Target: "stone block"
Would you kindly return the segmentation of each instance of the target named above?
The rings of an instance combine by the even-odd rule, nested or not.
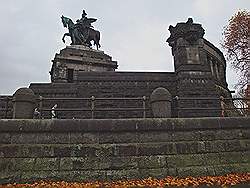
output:
[[[216,130],[202,130],[204,131],[200,131],[200,140],[204,141],[211,140],[215,140],[216,136]]]
[[[69,119],[57,119],[53,120],[53,125],[51,127],[52,132],[71,132],[73,130],[75,132],[87,131],[88,129],[89,121],[87,120],[84,121],[76,119],[73,120]]]
[[[174,131],[172,135],[172,141],[187,141],[200,140],[200,133],[197,131],[192,131],[180,132]]]
[[[138,168],[137,157],[112,157],[111,160],[111,164],[110,169],[115,170],[130,169],[134,169]]]
[[[200,146],[201,145],[197,142],[176,142],[175,145],[177,153],[178,154],[184,154],[199,153],[201,149]]]
[[[206,167],[200,166],[194,166],[190,167],[183,167],[177,168],[178,177],[184,177],[191,176],[196,177],[203,176],[207,176],[208,174]]]
[[[142,144],[138,145],[138,155],[143,156],[143,155],[147,156],[156,155],[161,155],[176,154],[176,149],[175,144],[171,143],[149,143],[147,144]]]
[[[105,159],[111,156],[113,156],[115,151],[114,152],[114,147],[112,145],[106,144],[105,145],[101,145],[97,147],[96,146],[95,156],[99,157],[100,158]]]
[[[11,137],[10,133],[1,133],[0,131],[0,144],[10,144],[11,142]]]
[[[33,182],[43,180],[61,180],[59,179],[63,180],[60,177],[60,173],[58,171],[54,170],[44,170],[46,171],[42,170],[36,171],[32,170],[34,171],[29,171],[23,172],[22,171],[21,176],[23,183],[28,182]]]
[[[60,159],[58,158],[37,158],[35,162],[34,169],[36,171],[55,171],[60,169],[59,166],[60,166],[59,162],[60,164]]]
[[[100,135],[95,133],[91,133],[75,132],[71,132],[70,134],[69,132],[70,143],[75,144],[95,144],[99,142],[99,138],[98,135]]]
[[[240,139],[236,140],[236,139],[234,140],[228,140],[227,143],[226,147],[226,151],[244,151],[245,149],[247,150],[244,145],[247,144],[248,141],[250,144],[250,141],[246,140],[238,140]],[[250,150],[250,147],[249,148]]]
[[[206,165],[204,166],[212,166],[221,164],[221,159],[220,161],[219,153],[206,153],[202,154],[203,159]]]
[[[221,128],[224,129],[233,128],[231,129],[240,128],[244,128],[248,127],[250,122],[250,118],[246,117],[232,117],[228,118],[221,118],[219,119],[219,123]]]
[[[139,169],[140,174],[140,178],[147,178],[151,177],[158,178],[166,178],[164,177],[169,176],[170,172],[169,174],[169,169],[167,168],[158,168],[152,169],[154,168],[149,168],[147,169]]]
[[[249,163],[250,165],[250,156],[249,158],[250,154],[250,151],[245,151],[247,152],[241,152],[242,156],[242,163]]]
[[[73,171],[73,161],[77,159],[73,157],[62,157],[64,158],[60,158],[60,171],[65,171],[63,170],[68,171],[70,170]]]
[[[86,170],[82,171],[74,171],[74,175],[71,181],[73,180],[74,181],[81,181],[79,182],[86,181],[103,181],[107,180],[106,175],[106,171],[102,170]]]
[[[250,137],[250,129],[243,129],[241,130],[242,136],[242,138],[249,139]]]
[[[1,158],[0,161],[0,175],[5,173],[9,173],[13,171],[15,171],[15,165],[12,160],[11,158]]]
[[[14,164],[15,170],[21,171],[21,172],[25,171],[29,171],[34,169],[35,163],[35,158],[13,158],[11,159],[13,164]]]
[[[108,170],[106,174],[107,178],[107,180],[120,180],[133,179],[137,179],[141,177],[142,175],[138,169],[125,169],[127,170],[123,169],[125,170]]]
[[[54,152],[53,147],[52,145],[41,145],[37,144],[39,145],[32,145],[30,146],[28,145],[24,147],[20,147],[21,150],[26,151],[28,152],[24,152],[23,151],[24,157],[52,157],[54,156]]]
[[[243,140],[239,140],[240,148],[241,146],[241,151],[249,151],[250,149],[250,140],[249,139],[245,139]]]
[[[218,165],[214,166],[214,168],[216,176],[224,175],[232,173],[235,173],[236,171],[236,170],[232,164],[227,164],[225,165]]]
[[[207,175],[210,176],[215,176],[216,174],[215,173],[214,166],[206,166],[207,171]]]
[[[37,133],[37,142],[35,143],[42,144],[66,144],[70,143],[69,139],[69,134],[65,132],[66,133]]]
[[[250,169],[250,164],[248,163],[236,163],[238,164],[234,163],[236,164],[231,164],[231,166],[233,169],[233,173],[249,173]]]
[[[19,147],[16,145],[0,145],[0,157],[2,158],[6,157],[4,158],[11,157],[18,157],[19,153]]]
[[[124,144],[122,145],[116,145],[112,146],[114,147],[114,156],[136,156],[137,154],[137,146],[132,144]]]
[[[72,158],[73,168],[73,170],[89,170],[94,169],[92,170],[98,169],[98,162],[96,158],[88,158],[82,157],[78,157],[76,158]]]
[[[123,132],[119,133],[113,132],[103,132],[99,134],[99,143],[103,144],[104,143],[136,143],[138,139],[137,140],[137,135],[135,133],[131,132]]]
[[[142,119],[137,121],[135,125],[136,125],[136,129],[138,132],[147,131],[172,131],[173,129],[174,124],[173,121],[177,119],[163,118],[150,118],[148,119]]]
[[[166,161],[168,168],[186,167],[195,166],[204,166],[206,162],[203,158],[203,154],[189,154],[187,155],[170,155],[166,156]]]
[[[11,143],[14,144],[28,144],[37,143],[38,135],[33,133],[14,133],[13,135],[12,133],[11,139]]]
[[[54,155],[54,153],[51,146],[47,145],[20,145],[22,144],[17,145],[11,144],[13,145],[6,145],[0,146],[0,158],[3,157],[12,157],[10,158],[27,157],[33,158],[40,157],[50,157]]]
[[[137,158],[138,166],[138,168],[143,169],[148,169],[152,168],[153,169],[165,167],[166,165],[165,157],[163,156],[141,156]]]
[[[95,146],[93,145],[87,146],[80,144],[76,144],[78,145],[70,146],[69,145],[69,150],[71,149],[72,150],[71,155],[73,157],[97,157],[96,152],[100,147]],[[70,153],[69,151],[67,152]],[[68,156],[70,156],[69,154]]]
[[[223,153],[219,153],[219,157],[221,164],[228,164],[241,163],[243,161],[243,157],[241,152],[225,152]]]
[[[72,152],[74,152],[71,150],[76,149],[72,146],[68,145],[55,145],[57,146],[53,146],[54,154],[55,157],[70,157],[72,156]]]
[[[202,120],[199,118],[175,118],[171,119],[171,121],[173,128],[174,131],[191,131],[203,129],[203,118]]]
[[[172,140],[172,132],[158,131],[149,131],[151,132],[147,131],[149,132],[139,132],[137,133],[138,137],[138,142],[142,143],[155,142],[168,142]]]
[[[206,152],[213,153],[219,152],[223,152],[227,151],[227,147],[228,145],[226,141],[218,140],[216,141],[205,141],[205,148]]]
[[[1,171],[0,176],[0,185],[2,185],[10,183],[14,183],[22,181],[21,175],[20,172],[14,172],[8,173],[10,172],[2,173]]]

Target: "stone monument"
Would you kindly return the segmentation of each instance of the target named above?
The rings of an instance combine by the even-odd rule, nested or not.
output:
[[[53,64],[50,73],[52,82],[62,82],[67,83],[74,82],[76,76],[78,71],[87,71],[85,72],[98,71],[100,72],[105,71],[114,71],[118,68],[117,62],[112,60],[112,57],[99,50],[101,46],[99,42],[100,40],[100,32],[93,29],[92,23],[98,19],[92,18],[87,18],[86,13],[83,9],[82,17],[74,23],[71,19],[64,16],[61,17],[64,27],[68,28],[69,33],[65,33],[62,39],[65,43],[65,37],[68,36],[71,38],[71,45],[61,50],[59,54],[56,54],[54,59],[52,60]],[[97,48],[97,50],[91,48],[92,46],[92,40]]]

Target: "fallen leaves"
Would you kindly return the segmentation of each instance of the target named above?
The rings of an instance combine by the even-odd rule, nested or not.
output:
[[[163,179],[159,179],[148,177],[150,178],[139,180],[122,180],[110,182],[99,182],[101,181],[79,183],[77,182],[71,182],[73,183],[62,181],[55,182],[51,181],[41,181],[29,184],[19,184],[13,183],[15,184],[0,185],[0,188],[20,188],[24,187],[41,188],[83,188],[88,187],[92,188],[105,187],[169,187],[196,187],[205,185],[208,186],[217,186],[226,187],[239,184],[250,183],[250,173],[246,173],[244,174],[230,174],[223,176],[215,176],[193,177],[179,178],[168,176]]]

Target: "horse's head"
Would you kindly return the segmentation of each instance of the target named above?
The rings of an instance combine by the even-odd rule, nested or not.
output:
[[[64,27],[67,27],[69,19],[69,18],[63,16],[63,15],[61,16],[62,22]]]

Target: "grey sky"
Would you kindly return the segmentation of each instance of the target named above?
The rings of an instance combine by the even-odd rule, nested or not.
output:
[[[20,87],[27,86],[32,82],[49,82],[49,72],[51,65],[51,61],[56,53],[66,46],[60,41],[64,33],[68,31],[63,26],[60,19],[62,14],[75,20],[81,17],[82,9],[85,9],[89,17],[98,18],[97,22],[93,24],[95,28],[101,32],[101,50],[112,56],[114,60],[118,61],[119,67],[118,71],[173,71],[173,60],[170,48],[165,41],[169,36],[168,27],[170,24],[174,25],[178,22],[182,21],[186,21],[188,17],[192,17],[196,23],[201,23],[205,30],[205,38],[220,48],[221,34],[223,28],[227,23],[229,18],[239,9],[250,10],[250,0],[244,0],[178,0],[128,0],[124,1],[118,0],[107,0],[103,1],[91,0],[1,0],[0,13],[1,18],[0,43],[0,94],[13,94],[16,89]],[[228,71],[227,79],[231,89],[235,81],[236,74],[231,71]],[[68,37],[67,41],[68,45],[70,41]]]

